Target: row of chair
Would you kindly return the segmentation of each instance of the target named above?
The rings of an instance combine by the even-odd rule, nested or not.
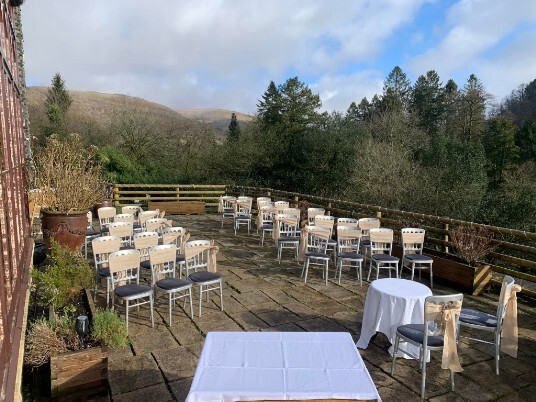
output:
[[[328,251],[336,262],[335,277],[340,279],[343,268],[347,266],[356,268],[356,274],[362,284],[362,264],[366,257],[369,262],[369,269],[367,280],[370,280],[371,272],[374,268],[378,279],[380,269],[387,269],[390,277],[393,270],[396,277],[401,276],[404,268],[410,269],[412,281],[416,270],[419,270],[419,279],[424,268],[430,272],[430,282],[433,289],[432,258],[422,254],[424,242],[425,230],[417,228],[405,228],[401,230],[403,256],[399,271],[399,259],[392,254],[394,232],[387,228],[380,228],[380,220],[376,218],[337,218],[326,215],[324,208],[308,208],[307,213],[308,232],[306,242],[302,275],[307,281],[308,267],[312,264],[324,266],[323,274],[327,285],[329,261]],[[257,230],[260,234],[260,243],[264,245],[265,233],[271,234],[275,238],[277,247],[277,258],[280,264],[284,249],[293,249],[298,260],[301,235],[299,208],[290,208],[288,201],[272,201],[267,197],[258,197],[257,202],[258,213],[257,220]],[[226,216],[233,216],[235,235],[241,224],[247,224],[249,234],[253,198],[249,197],[239,197],[225,196],[220,199],[222,218],[222,226]],[[309,229],[312,227],[329,229],[329,236],[318,236],[324,231]],[[333,239],[333,232],[337,233],[337,240]],[[347,237],[350,232],[353,237]]]

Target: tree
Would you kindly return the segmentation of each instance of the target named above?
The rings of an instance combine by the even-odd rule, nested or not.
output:
[[[502,183],[504,171],[512,170],[516,167],[519,160],[519,149],[515,143],[515,137],[516,129],[511,120],[502,117],[498,117],[489,122],[488,130],[486,132],[483,141],[488,163],[488,175],[490,179],[490,186],[497,187]]]
[[[426,129],[430,135],[436,134],[442,122],[442,118],[444,113],[443,92],[438,74],[433,69],[424,75],[419,76],[413,88],[411,99],[414,113],[418,114],[420,125]]]
[[[399,66],[396,66],[389,74],[384,82],[382,104],[382,110],[386,111],[387,110],[407,112],[408,111],[409,99],[411,88],[411,84],[406,75]]]
[[[443,89],[444,118],[445,132],[450,135],[456,135],[461,136],[459,133],[460,129],[459,120],[460,110],[460,93],[457,85],[454,80],[450,79],[449,80]]]
[[[270,126],[277,124],[281,121],[282,106],[281,101],[281,96],[279,90],[273,81],[271,81],[267,89],[263,95],[257,106],[257,113],[265,125]]]
[[[241,130],[237,119],[236,113],[232,112],[231,119],[228,130],[228,139],[232,141],[236,141],[239,139]]]
[[[486,104],[490,97],[490,95],[486,93],[484,86],[478,78],[472,73],[463,89],[461,110],[462,116],[462,130],[461,134],[463,139],[470,140],[479,138],[485,128],[485,114]]]
[[[45,98],[46,115],[50,124],[46,131],[46,135],[50,135],[54,133],[60,134],[61,129],[65,119],[68,110],[72,103],[72,99],[66,88],[65,83],[60,74],[61,73],[56,73],[52,79],[51,86],[48,90],[46,100]]]
[[[531,119],[527,119],[523,124],[517,131],[516,136],[516,144],[520,150],[520,158],[522,162],[529,161],[536,161],[536,122]]]

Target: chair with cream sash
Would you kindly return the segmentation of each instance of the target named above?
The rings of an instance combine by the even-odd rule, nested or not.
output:
[[[87,258],[87,254],[88,246],[92,241],[94,239],[100,236],[100,232],[95,231],[93,228],[93,215],[91,211],[88,211],[86,217],[87,215],[87,222],[85,239],[84,246],[84,257]]]
[[[274,206],[264,205],[259,208],[256,225],[257,225],[257,232],[259,229],[261,230],[260,243],[262,246],[264,243],[265,233],[267,232],[271,234],[274,229],[274,215],[277,211]]]
[[[330,237],[328,240],[327,251],[332,253],[336,264],[336,253],[337,243],[335,239],[333,239],[333,230],[334,232],[336,218],[334,216],[326,215],[316,215],[314,218],[314,226],[318,226],[323,227],[329,229],[330,233]]]
[[[159,214],[159,210],[146,210],[148,211],[143,211],[138,213],[138,219],[140,227],[142,232],[147,231],[146,226],[146,221],[150,219],[157,218],[158,218]]]
[[[341,218],[337,218],[337,226],[346,226],[359,227],[359,221],[356,219],[354,218],[342,217]]]
[[[308,225],[314,225],[315,223],[315,216],[318,215],[324,215],[325,213],[325,209],[323,208],[308,208],[307,211],[307,219]]]
[[[179,278],[182,278],[182,271],[185,266],[184,246],[189,239],[190,235],[184,228],[180,227],[165,227],[162,232],[162,244],[165,245],[170,244],[174,244],[177,248],[176,263],[178,266],[179,274]]]
[[[290,206],[288,201],[276,201],[275,203],[274,201],[274,206],[275,206],[278,212],[278,213],[282,213],[284,209],[289,208]]]
[[[419,361],[421,372],[421,398],[424,399],[425,393],[426,371],[426,362],[429,351],[443,350],[441,368],[450,370],[451,389],[454,390],[454,372],[459,372],[463,370],[460,365],[457,352],[457,328],[463,300],[463,294],[439,296],[428,296],[425,301],[424,314],[424,324],[410,324],[402,325],[397,328],[392,361],[391,375],[394,375],[396,359],[400,341],[405,341],[420,348],[419,357],[406,352],[411,357]]]
[[[521,291],[521,287],[515,284],[514,279],[506,275],[503,279],[497,310],[495,315],[489,314],[478,310],[468,309],[462,309],[459,321],[460,327],[465,327],[489,332],[494,334],[494,342],[479,338],[464,337],[471,340],[483,343],[491,344],[495,346],[495,370],[497,375],[499,375],[500,350],[513,357],[517,357],[518,342],[517,313],[517,292]]]
[[[241,225],[247,226],[248,234],[250,234],[252,217],[252,199],[248,198],[241,198],[239,197],[234,205],[234,231],[236,236],[237,231]]]
[[[380,228],[381,224],[380,219],[373,217],[369,218],[360,218],[358,221],[358,225],[362,232],[362,236],[361,243],[362,253],[365,258],[370,258],[370,244],[369,233],[370,229]]]
[[[230,218],[234,218],[233,205],[236,201],[236,197],[232,196],[220,196],[219,199],[218,208],[218,212],[222,214],[222,228],[224,224],[224,220],[226,217]]]
[[[330,230],[326,227],[306,225],[302,232],[301,231],[300,243],[299,261],[304,261],[301,276],[306,284],[310,264],[311,265],[318,265],[323,267],[323,277],[325,280],[325,285],[327,286],[329,277],[328,273],[329,269],[329,263],[330,257],[327,253],[328,240],[330,239],[331,235]]]
[[[113,222],[108,225],[108,234],[111,236],[115,236],[121,238],[121,249],[126,249],[131,248],[132,244],[133,228],[133,222]]]
[[[121,238],[114,236],[101,236],[92,240],[92,250],[93,254],[95,271],[96,275],[94,300],[96,301],[98,286],[102,279],[106,280],[106,306],[109,306],[109,299],[111,280],[108,263],[108,257],[113,252],[119,251],[121,246]]]
[[[101,234],[107,234],[108,230],[109,223],[113,223],[113,219],[116,214],[116,208],[114,207],[102,207],[97,210],[97,213],[99,221],[99,225]]]
[[[199,241],[191,241],[187,242],[184,249],[186,261],[186,274],[189,280],[198,287],[199,297],[199,316],[201,318],[203,293],[206,293],[206,301],[209,302],[209,292],[212,290],[219,290],[221,311],[223,311],[223,288],[221,275],[217,273],[217,266],[216,257],[219,250],[218,246],[213,245],[215,241],[201,240]],[[193,273],[188,274],[191,269]]]

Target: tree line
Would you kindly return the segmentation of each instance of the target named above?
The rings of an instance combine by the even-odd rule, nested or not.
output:
[[[443,84],[435,70],[422,75],[412,84],[400,67],[395,67],[386,78],[382,93],[351,103],[346,112],[321,112],[321,98],[296,76],[278,85],[272,81],[258,101],[256,118],[246,126],[239,126],[235,116],[231,117],[228,136],[223,142],[217,140],[208,127],[191,124],[156,121],[150,113],[128,109],[114,111],[107,125],[91,132],[88,123],[69,128],[82,134],[88,144],[97,146],[111,180],[121,182],[188,183],[229,183],[269,187],[413,211],[534,231],[536,219],[536,81],[521,86],[497,106],[492,104],[493,98],[474,74],[460,88],[452,79]],[[48,130],[40,130],[38,137],[45,139],[51,132],[69,129],[52,127],[64,114],[61,104],[54,108],[47,99]]]

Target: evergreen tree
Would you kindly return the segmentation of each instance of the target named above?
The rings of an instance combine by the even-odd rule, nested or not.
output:
[[[442,122],[442,118],[444,114],[443,91],[438,75],[433,69],[424,75],[419,76],[413,88],[412,97],[412,104],[414,111],[419,117],[420,125],[427,129],[428,133],[432,135],[436,134]]]
[[[514,124],[508,119],[502,117],[498,117],[490,121],[488,129],[485,134],[483,143],[487,158],[488,164],[488,175],[490,179],[490,185],[495,188],[502,183],[504,172],[515,168],[519,159],[519,149],[515,143],[515,136],[516,130]]]
[[[516,144],[520,150],[520,158],[522,162],[529,161],[536,161],[536,122],[531,119],[527,119],[524,123],[517,131],[516,136]]]
[[[228,139],[232,141],[236,141],[239,139],[241,130],[237,119],[236,113],[232,112],[231,119],[228,130]]]
[[[60,133],[68,110],[72,103],[72,99],[66,88],[65,83],[60,74],[56,73],[52,79],[51,86],[48,90],[46,99],[45,100],[46,114],[49,121],[50,125],[46,130],[46,134],[49,135],[55,133]]]
[[[278,89],[273,81],[271,81],[267,89],[263,95],[257,106],[257,112],[258,116],[262,119],[263,123],[268,126],[272,126],[278,124],[281,120],[282,108],[281,99],[281,95]]]
[[[473,74],[471,74],[463,90],[461,110],[462,114],[462,130],[461,135],[464,140],[469,140],[476,139],[480,137],[485,128],[485,115],[486,103],[490,96],[486,92],[484,86],[478,78]]]
[[[454,80],[450,79],[449,80],[443,89],[443,101],[445,113],[444,118],[445,132],[451,135],[455,135],[462,136],[459,134],[461,127],[459,124],[460,118],[459,120],[460,111],[459,113],[460,105],[460,93],[457,85]]]
[[[406,75],[399,66],[396,66],[389,74],[384,82],[382,104],[382,111],[397,111],[408,112],[409,98],[411,90],[411,84]]]

